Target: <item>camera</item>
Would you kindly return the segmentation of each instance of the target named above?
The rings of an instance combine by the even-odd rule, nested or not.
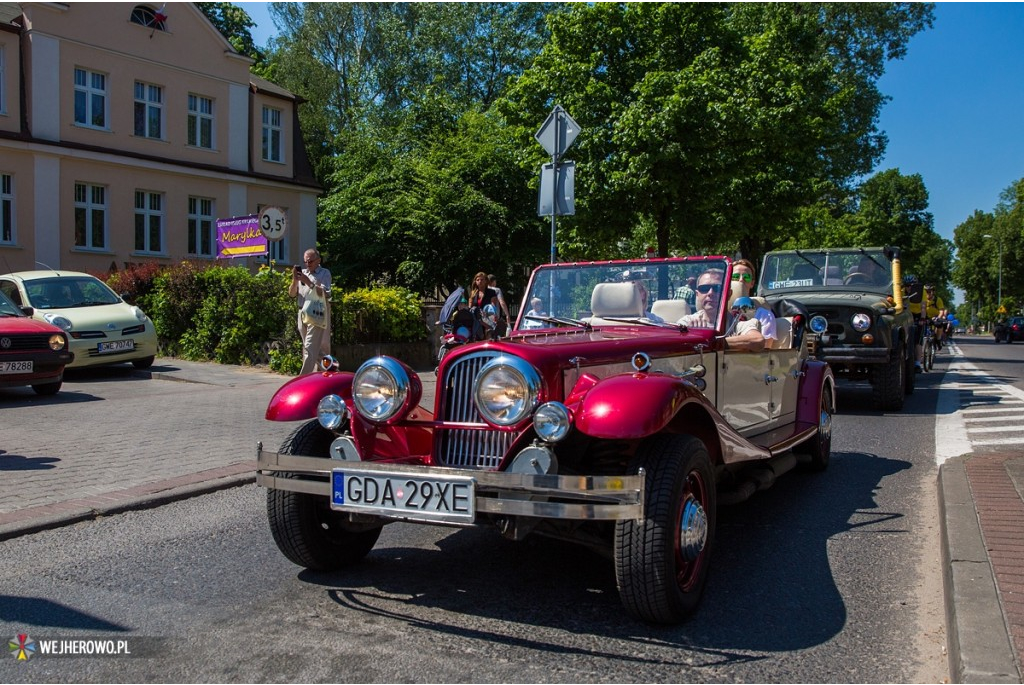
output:
[[[294,265],[293,267],[293,271],[296,273],[300,273],[302,269],[303,268],[299,265]]]

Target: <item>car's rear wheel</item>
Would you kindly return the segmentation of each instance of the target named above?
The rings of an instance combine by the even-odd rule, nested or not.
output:
[[[331,509],[328,497],[274,489],[269,489],[267,496],[267,511],[271,532],[278,547],[287,558],[298,565],[312,570],[325,571],[337,570],[358,562],[370,552],[380,535],[382,525],[357,525],[350,523],[348,515]],[[334,436],[314,420],[300,426],[287,437],[280,449],[280,453],[329,458],[329,448]]]
[[[902,409],[905,397],[906,377],[906,366],[904,362],[904,349],[900,343],[896,343],[887,362],[875,366],[872,379],[873,401],[884,410],[891,411],[898,411]]]
[[[136,369],[145,369],[150,368],[153,364],[155,360],[155,356],[151,356],[144,358],[131,361],[133,365]]]
[[[623,604],[629,613],[643,621],[662,624],[676,623],[694,612],[701,599],[711,557],[716,523],[716,490],[712,465],[705,445],[696,437],[680,435],[658,435],[642,443],[629,472],[645,471],[644,519],[617,522],[615,530],[614,556],[617,584]]]
[[[815,436],[809,440],[797,446],[794,451],[801,454],[809,455],[809,459],[802,461],[803,468],[810,471],[822,471],[826,469],[829,463],[831,450],[832,426],[832,419],[835,412],[833,393],[830,385],[822,384],[821,391],[818,427]]]
[[[62,381],[57,381],[57,382],[33,385],[32,388],[36,394],[43,396],[49,396],[57,394],[62,386]]]

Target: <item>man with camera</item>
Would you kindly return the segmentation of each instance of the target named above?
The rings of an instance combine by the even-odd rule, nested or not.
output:
[[[300,339],[303,345],[303,360],[300,375],[311,373],[317,370],[317,364],[322,356],[330,353],[330,312],[329,299],[331,288],[331,272],[321,265],[321,256],[315,248],[305,250],[304,257],[305,268],[299,265],[294,266],[288,292],[290,297],[297,297],[298,305],[297,325]]]

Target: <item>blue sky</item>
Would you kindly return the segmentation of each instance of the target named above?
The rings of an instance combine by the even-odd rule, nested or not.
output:
[[[881,112],[879,127],[889,138],[887,153],[875,171],[897,168],[904,174],[921,174],[928,190],[937,233],[952,240],[954,229],[976,210],[993,211],[1003,189],[1024,176],[1024,3],[940,3],[936,6],[934,26],[912,38],[905,59],[889,62],[879,85],[882,92],[892,98]],[[264,45],[276,30],[265,3],[238,3],[258,25],[252,32],[257,45]]]

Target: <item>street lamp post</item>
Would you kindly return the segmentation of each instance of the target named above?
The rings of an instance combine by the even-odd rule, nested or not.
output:
[[[999,246],[998,251],[998,282],[997,307],[1002,305],[1002,301],[1001,293],[1002,287],[1002,269],[1001,265],[1002,257],[1002,244],[1000,239],[998,242]],[[994,236],[984,233],[983,238],[993,238]]]

